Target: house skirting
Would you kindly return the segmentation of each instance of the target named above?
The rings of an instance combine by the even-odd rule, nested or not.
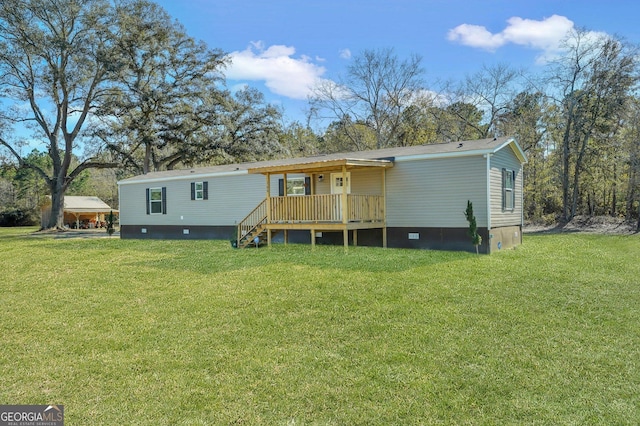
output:
[[[519,224],[518,226],[508,226],[497,228],[493,228],[491,231],[491,247],[490,249],[492,253],[502,250],[512,248],[522,244],[522,228]]]
[[[406,248],[461,251],[476,252],[471,243],[467,228],[413,227],[387,227],[387,248]],[[231,239],[235,237],[236,226],[201,226],[149,225],[122,225],[120,229],[121,238],[126,239]],[[480,253],[495,252],[522,244],[522,234],[520,225],[491,229],[490,236],[487,228],[477,228],[482,238],[482,243],[479,248]],[[383,229],[357,229],[357,246],[382,247]],[[316,244],[343,245],[343,232],[319,231],[316,234]],[[306,230],[288,230],[288,243],[311,244],[310,232]],[[279,232],[273,236],[273,242],[282,242],[284,238],[284,232]],[[349,244],[353,245],[355,231],[351,230],[349,234]]]
[[[120,235],[122,239],[191,239],[195,240],[200,239],[228,239],[235,238],[236,230],[236,226],[203,226],[183,225],[179,226],[171,225],[120,225]]]

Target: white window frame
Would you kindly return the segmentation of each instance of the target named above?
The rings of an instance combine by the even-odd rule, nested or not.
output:
[[[149,188],[149,212],[152,216],[157,214],[162,215],[163,211],[162,187],[156,188]],[[159,199],[154,199],[154,193],[159,193]],[[154,212],[154,205],[159,206],[159,211]]]
[[[304,175],[299,177],[287,177],[286,190],[287,196],[305,196],[305,179]],[[300,183],[294,185],[295,182]]]
[[[503,201],[503,211],[511,212],[515,210],[515,175],[514,170],[504,169],[502,171]],[[510,183],[510,185],[507,184]]]
[[[204,200],[204,183],[202,182],[195,182],[194,197],[195,200]]]

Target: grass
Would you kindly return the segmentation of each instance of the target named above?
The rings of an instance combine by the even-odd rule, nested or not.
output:
[[[450,252],[354,248],[344,255],[342,247],[275,245],[270,249],[232,250],[226,241],[162,241],[55,239],[29,236],[30,229],[0,229],[0,404],[64,404],[67,424],[145,424],[176,425],[227,424],[337,425],[444,424],[635,424],[640,417],[640,237],[573,234],[526,236],[524,246],[490,256]]]

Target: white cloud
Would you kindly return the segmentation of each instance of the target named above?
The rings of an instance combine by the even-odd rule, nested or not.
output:
[[[230,56],[232,63],[226,71],[227,79],[236,80],[263,81],[269,90],[276,94],[295,99],[306,99],[312,88],[316,86],[325,72],[325,68],[314,63],[310,57],[304,55],[298,58],[294,57],[295,53],[295,48],[291,46],[273,45],[266,48],[262,41],[254,42],[245,50],[232,52]]]
[[[347,48],[339,50],[339,54],[340,58],[345,59],[350,59],[352,55],[351,50]]]
[[[543,51],[539,59],[551,56],[559,51],[561,42],[574,27],[574,22],[563,16],[553,15],[542,20],[525,19],[518,17],[512,17],[507,20],[507,25],[503,31],[493,34],[483,26],[467,24],[462,24],[449,31],[447,39],[461,44],[491,51],[510,43]]]

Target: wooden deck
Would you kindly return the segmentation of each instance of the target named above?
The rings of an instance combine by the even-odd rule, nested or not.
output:
[[[352,194],[323,194],[319,195],[270,197],[266,199],[251,212],[238,226],[238,240],[258,238],[262,234],[267,234],[267,241],[270,241],[270,234],[274,231],[284,231],[293,230],[309,230],[312,235],[312,245],[315,241],[314,235],[316,231],[343,231],[346,239],[349,230],[355,231],[354,240],[357,240],[357,230],[379,228],[386,229],[385,206],[385,196]],[[383,239],[383,246],[387,242]]]
[[[349,242],[349,231],[353,233],[353,243],[357,246],[357,233],[359,229],[382,229],[382,245],[386,248],[385,169],[393,167],[393,161],[388,159],[362,159],[342,157],[334,158],[319,157],[315,161],[287,162],[248,169],[248,173],[263,174],[266,179],[266,199],[238,225],[238,247],[244,247],[253,242],[267,241],[270,246],[273,232],[284,232],[286,245],[289,230],[308,230],[311,234],[311,245],[315,245],[316,231],[342,231],[345,251]],[[351,194],[349,179],[351,171],[364,170],[379,170],[379,195],[363,194]],[[286,183],[288,174],[305,174],[305,195],[287,194],[287,190],[279,189],[280,196],[272,196],[271,181],[273,175],[282,175],[282,182]],[[323,189],[325,193],[318,194],[316,186],[324,174],[330,174],[332,181],[330,187],[332,193],[327,193],[327,187]]]
[[[270,215],[268,215],[268,224],[324,223],[374,222],[384,221],[384,197],[369,195],[347,195],[347,209],[343,209],[343,200],[341,194],[326,194],[322,195],[270,197]],[[346,211],[346,219],[343,217]]]

